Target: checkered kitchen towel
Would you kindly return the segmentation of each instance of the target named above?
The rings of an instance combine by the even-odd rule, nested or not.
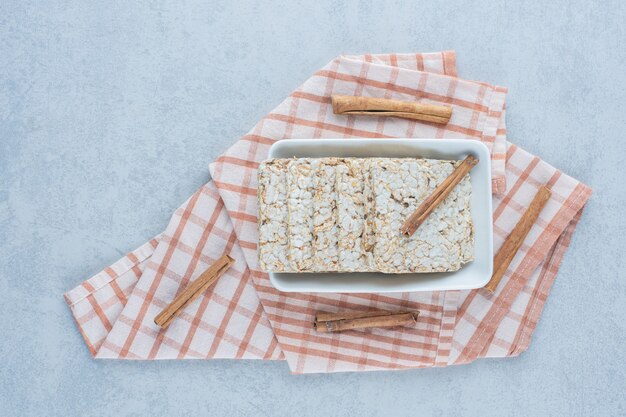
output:
[[[506,140],[504,113],[506,89],[457,78],[454,52],[441,53],[341,56],[317,72],[210,166],[212,178],[175,212],[165,232],[64,295],[92,354],[97,358],[124,359],[194,359],[228,358],[286,360],[294,373],[399,369],[468,363],[478,358],[516,356],[527,348],[563,256],[592,190]],[[403,137],[468,138],[484,142],[491,149],[494,186],[494,244],[497,251],[541,185],[546,184],[552,189],[552,196],[494,294],[484,290],[385,294],[338,294],[282,293],[274,289],[257,264],[257,168],[276,139],[322,137]],[[451,122],[443,126],[396,118],[364,118],[333,115],[330,103],[331,94],[363,95],[452,105],[454,109]],[[315,311],[374,309],[416,309],[421,312],[416,327],[354,331],[334,334],[317,334],[312,326]],[[224,252],[230,253],[237,262],[213,287],[189,306],[166,330],[161,330],[152,322],[156,314]]]

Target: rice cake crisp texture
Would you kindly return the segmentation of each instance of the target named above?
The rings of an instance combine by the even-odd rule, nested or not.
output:
[[[337,215],[337,169],[338,161],[335,157],[321,160],[313,173],[315,186],[313,201],[313,266],[314,270],[335,271],[339,270],[338,226]]]
[[[259,173],[260,235],[260,264],[265,270],[279,272],[353,272],[376,271],[387,273],[432,272],[454,271],[473,259],[473,229],[470,210],[471,183],[468,175],[463,179],[411,237],[402,236],[399,229],[404,221],[453,170],[461,162],[426,159],[354,158],[302,158],[269,160],[259,168],[271,173]],[[282,188],[275,181],[283,182]]]
[[[288,213],[287,225],[288,235],[288,250],[287,255],[293,270],[300,271],[317,271],[313,267],[313,248],[314,206],[313,202],[316,182],[315,174],[321,162],[319,159],[298,159],[289,162],[287,168],[287,181],[288,195],[287,199]]]
[[[369,159],[346,159],[336,166],[336,187],[338,236],[339,266],[342,271],[368,271],[373,270],[373,254],[371,250],[373,244],[368,246],[368,239],[373,235],[372,228],[368,226],[369,207],[371,206],[371,188],[369,184]]]
[[[471,219],[469,207],[471,185],[468,175],[431,214],[412,236],[406,237],[398,231],[405,221],[447,176],[451,174],[455,167],[455,163],[449,161],[433,160],[396,160],[386,159],[372,166],[372,184],[375,196],[375,213],[376,235],[374,254],[377,270],[388,273],[407,272],[441,272],[458,270],[462,264],[468,261],[467,254],[473,253],[467,247],[473,248]]]
[[[283,272],[292,270],[287,255],[288,238],[287,233],[287,168],[288,160],[281,159],[267,160],[260,165],[258,179],[258,193],[259,215],[258,223],[259,239],[259,259],[261,267],[265,270]]]

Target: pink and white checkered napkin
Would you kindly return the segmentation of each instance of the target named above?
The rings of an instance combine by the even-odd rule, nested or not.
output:
[[[591,191],[588,187],[507,141],[504,122],[505,88],[457,78],[454,52],[441,53],[341,56],[318,71],[209,167],[213,180],[197,191],[174,214],[165,232],[67,293],[66,298],[86,343],[95,358],[128,359],[244,358],[249,359],[284,359],[295,373],[399,369],[468,363],[478,358],[516,356],[528,346],[561,261]],[[257,263],[257,169],[274,141],[289,138],[321,138],[328,137],[403,137],[468,138],[482,141],[491,149],[494,185],[494,246],[498,250],[541,184],[552,188],[552,196],[508,270],[494,295],[483,290],[386,294],[338,294],[282,293],[273,288]],[[447,104],[455,108],[449,124],[442,126],[395,118],[367,118],[335,116],[330,105],[330,94],[361,95]],[[312,326],[315,311],[371,309],[416,309],[421,312],[416,327],[365,330],[331,334],[317,334]],[[185,309],[183,314],[163,331],[152,322],[157,313],[225,251],[236,259],[236,264],[208,291]]]

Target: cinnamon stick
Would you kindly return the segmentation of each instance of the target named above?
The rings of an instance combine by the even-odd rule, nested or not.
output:
[[[192,302],[228,270],[235,260],[227,255],[223,255],[194,281],[189,285],[160,313],[154,318],[154,323],[164,329],[168,327],[175,317],[179,315],[185,307]]]
[[[348,312],[332,313],[318,312],[315,319],[314,328],[319,332],[323,333],[377,327],[390,327],[412,325],[416,323],[419,312],[415,311],[403,311],[399,312],[379,311],[367,311],[365,312]]]
[[[507,238],[494,258],[494,271],[491,280],[484,288],[493,293],[501,280],[517,252],[536,221],[540,213],[550,198],[551,192],[547,187],[542,186],[535,195],[531,203]]]
[[[389,116],[405,118],[442,124],[448,123],[452,114],[452,108],[448,106],[435,105],[404,101],[377,98],[355,96],[335,95],[331,96],[334,114],[351,115]]]
[[[436,187],[434,191],[424,201],[407,219],[399,230],[407,237],[411,236],[434,210],[450,193],[454,188],[469,172],[479,161],[471,155],[464,159],[446,179]]]

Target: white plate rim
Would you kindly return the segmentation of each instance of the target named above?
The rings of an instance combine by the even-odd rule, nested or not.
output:
[[[419,285],[423,278],[434,276],[447,277],[458,275],[474,263],[465,264],[459,271],[448,273],[414,274],[348,273],[281,273],[269,272],[270,283],[278,290],[284,292],[329,293],[377,293],[464,290],[480,288],[487,284],[491,277],[493,269],[493,234],[491,217],[492,213],[491,164],[489,150],[485,144],[475,139],[426,139],[404,138],[321,138],[319,139],[286,139],[275,142],[269,150],[268,158],[287,157],[317,157],[350,156],[363,153],[355,151],[366,146],[370,148],[383,145],[385,152],[396,147],[408,146],[414,150],[420,147],[440,155],[449,154],[473,154],[479,158],[479,162],[472,172],[473,197],[471,203],[473,219],[475,226],[479,215],[483,221],[477,222],[487,229],[480,234],[486,241],[482,242],[480,249],[475,244],[475,258],[479,249],[485,252],[481,254],[480,276],[465,282],[458,282],[451,284],[449,279],[437,286],[437,279],[430,285]],[[478,213],[474,197],[477,183],[475,173],[479,168],[481,173],[481,193],[490,197],[482,199],[482,213]],[[368,276],[367,280],[372,280],[371,275],[380,276],[377,285],[369,286],[354,280],[350,281],[347,277]],[[421,155],[396,154],[390,151],[383,157],[420,157]],[[350,150],[357,153],[345,152],[341,153],[329,152],[333,146]],[[328,286],[328,280],[332,277],[338,277],[344,284],[334,282]],[[317,285],[311,285],[311,277],[323,276],[312,282]],[[382,155],[370,154],[362,157],[379,157]],[[306,283],[298,285],[297,278]],[[397,277],[401,277],[404,282],[398,283]],[[411,279],[406,277],[413,277],[415,282],[411,286]],[[475,240],[478,235],[475,228]],[[473,275],[479,271],[471,271]]]

